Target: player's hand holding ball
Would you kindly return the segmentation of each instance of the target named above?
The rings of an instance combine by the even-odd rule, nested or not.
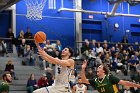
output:
[[[44,42],[44,40],[45,42],[47,37],[46,34],[44,32],[40,31],[36,33],[34,37],[35,42],[38,49],[38,52],[40,56],[42,56],[46,54],[46,53],[39,45],[39,44]]]

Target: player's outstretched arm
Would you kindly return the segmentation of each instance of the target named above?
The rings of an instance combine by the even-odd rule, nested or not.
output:
[[[57,58],[55,58],[47,54],[39,45],[40,44],[36,44],[36,45],[38,49],[38,54],[45,60],[50,63],[54,64],[58,64],[62,66],[66,66],[64,67],[69,66],[74,66],[74,60],[72,59],[65,60],[61,60]]]
[[[87,60],[84,60],[82,67],[81,74],[82,82],[88,84],[90,84],[88,80],[85,75],[85,69],[87,65]]]
[[[130,87],[135,87],[140,88],[140,84],[137,84],[129,81],[121,80],[120,79],[119,84]]]

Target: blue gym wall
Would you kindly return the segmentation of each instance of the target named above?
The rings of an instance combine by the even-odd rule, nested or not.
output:
[[[47,38],[51,40],[55,40],[57,39],[61,40],[62,44],[65,46],[69,45],[73,47],[74,47],[75,35],[75,27],[74,12],[69,12],[65,11],[61,12],[56,11],[61,7],[61,0],[56,0],[57,4],[56,9],[48,9],[48,7],[47,3],[43,11],[43,19],[39,21],[32,21],[26,18],[24,15],[26,15],[26,6],[24,2],[24,1],[17,3],[17,13],[16,11],[17,17],[16,21],[17,25],[16,24],[17,36],[22,28],[26,33],[26,27],[29,26],[33,34],[40,30],[45,32],[47,34]],[[140,42],[140,28],[139,26],[140,24],[138,20],[139,20],[139,18],[133,17],[125,17],[119,16],[115,17],[105,18],[104,15],[96,14],[86,14],[84,13],[82,14],[83,18],[82,30],[83,36],[83,41],[84,39],[88,39],[90,40],[95,39],[98,41],[102,41],[106,40],[114,42],[120,42],[124,35],[128,35],[129,42],[132,43],[136,41]],[[107,0],[82,0],[82,5],[84,10],[100,11],[107,12],[111,12],[113,5],[108,5],[108,4]],[[120,13],[128,13],[128,7],[127,9],[128,4],[125,2],[118,7],[117,12]],[[140,14],[139,7],[140,9],[140,5],[135,5],[137,6],[130,6],[130,13],[133,14]],[[73,0],[63,0],[64,2],[64,7],[67,8],[73,8]],[[118,30],[114,30],[114,24],[118,22],[119,26]],[[89,19],[89,15],[93,15],[93,19]],[[130,32],[126,34],[126,30],[130,30]],[[122,7],[123,5],[123,9]]]
[[[17,17],[16,22],[17,26],[16,24],[17,35],[19,35],[20,30],[23,29],[25,33],[26,31],[26,27],[30,27],[31,32],[34,34],[38,31],[44,31],[47,35],[47,39],[52,40],[59,40],[61,41],[63,46],[69,46],[74,47],[75,32],[75,28],[74,13],[72,12],[58,12],[57,10],[61,7],[61,3],[60,0],[56,0],[57,3],[56,6],[57,9],[48,9],[48,0],[43,11],[43,16],[45,16],[42,20],[34,21],[27,19],[25,15],[27,10],[24,0],[20,1],[22,2],[17,3],[16,7],[17,11],[16,10]],[[73,4],[72,0],[64,0],[64,7],[73,8]]]
[[[11,27],[11,25],[12,21],[11,23],[12,18],[12,14],[11,16],[12,11],[8,10],[0,12],[0,37],[7,37],[7,33],[9,28]]]
[[[95,22],[99,21],[101,22],[100,27],[98,26],[95,29],[94,25],[98,25],[98,24],[97,23],[93,24],[89,24],[91,29],[91,26],[93,30],[95,30],[96,31],[92,31],[93,34],[92,35],[90,34],[87,35],[88,31],[84,32],[83,35],[83,39],[84,39],[88,38],[89,40],[96,39],[98,41],[102,41],[106,40],[116,42],[120,42],[123,37],[123,36],[127,35],[130,43],[133,43],[137,41],[140,43],[140,27],[139,18],[133,17],[129,17],[119,16],[115,17],[105,18],[104,15],[96,14],[87,14],[83,13],[83,20],[90,21],[95,21]],[[107,12],[111,12],[113,5],[109,4],[108,4],[107,0],[82,0],[83,9],[85,10],[98,11]],[[128,14],[128,3],[124,2],[118,6],[116,13],[123,13]],[[135,5],[137,6],[130,6],[129,14],[140,14],[139,8],[140,10],[140,5]],[[117,23],[119,24],[119,26],[118,30],[115,30],[114,28],[114,24]],[[93,19],[89,19],[89,15],[93,15]],[[126,30],[130,30],[131,31],[127,33]],[[87,27],[83,26],[83,30],[84,29]],[[99,29],[98,34],[96,30]],[[90,31],[89,33],[91,33]],[[134,25],[131,25],[132,24]]]

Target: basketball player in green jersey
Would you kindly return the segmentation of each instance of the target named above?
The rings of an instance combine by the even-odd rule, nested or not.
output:
[[[84,62],[82,66],[81,76],[82,78],[83,83],[89,84],[95,88],[99,93],[118,93],[118,89],[116,85],[118,84],[129,87],[135,87],[140,88],[140,85],[138,84],[133,83],[128,81],[121,80],[114,76],[108,73],[109,72],[106,66],[102,65],[99,65],[98,69],[97,67],[97,78],[88,80],[85,75],[85,69],[87,65],[87,61],[85,59]]]

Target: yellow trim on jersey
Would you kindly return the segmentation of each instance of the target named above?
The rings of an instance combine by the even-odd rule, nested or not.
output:
[[[118,89],[115,83],[113,86],[114,93],[118,93]]]

